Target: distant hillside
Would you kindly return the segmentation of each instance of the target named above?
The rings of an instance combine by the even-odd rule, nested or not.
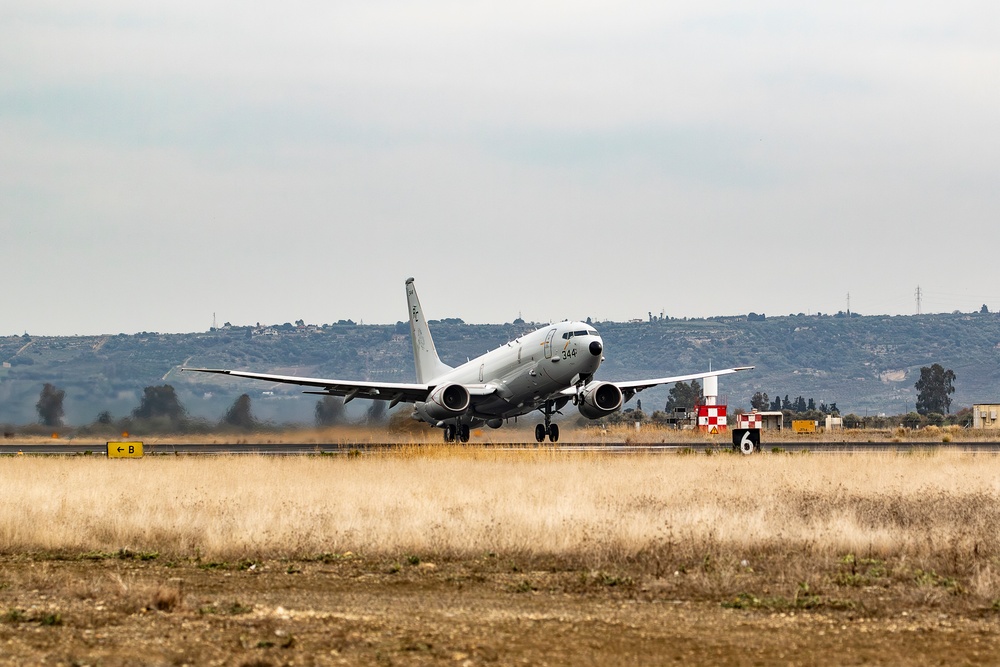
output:
[[[913,387],[921,367],[937,362],[957,373],[953,409],[981,401],[1000,401],[1000,316],[992,314],[941,314],[893,317],[795,316],[760,319],[725,318],[596,324],[606,343],[606,360],[598,376],[604,379],[653,378],[737,365],[756,365],[756,371],[724,378],[719,387],[732,407],[748,407],[753,392],[815,398],[817,403],[836,403],[842,412],[899,414],[914,409],[916,394]],[[66,391],[66,419],[73,426],[91,422],[103,410],[122,418],[137,406],[144,386],[171,383],[192,415],[216,419],[244,392],[251,394],[258,417],[278,421],[311,421],[316,397],[302,395],[298,389],[220,377],[176,372],[182,365],[235,368],[326,377],[412,381],[414,373],[407,325],[356,325],[347,323],[320,327],[281,326],[267,329],[228,327],[211,332],[167,335],[154,333],[81,337],[0,337],[0,422],[22,424],[37,421],[35,406],[42,384],[49,382]],[[459,364],[532,329],[533,325],[468,325],[451,321],[432,326],[437,347],[446,363]],[[648,412],[665,404],[668,387],[638,394]]]

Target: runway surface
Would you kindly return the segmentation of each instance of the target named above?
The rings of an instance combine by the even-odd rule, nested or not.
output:
[[[168,455],[341,455],[391,452],[395,449],[410,449],[421,445],[391,443],[321,444],[207,444],[174,443],[170,444],[143,444],[145,456]],[[844,453],[886,451],[940,450],[991,453],[1000,453],[1000,442],[975,441],[946,443],[921,441],[897,442],[783,442],[770,444],[763,443],[761,449],[763,454],[807,451],[811,453]],[[702,453],[707,445],[687,443],[642,444],[620,443],[488,443],[478,444],[473,442],[466,445],[457,444],[453,447],[482,447],[495,450],[528,451],[548,450],[567,453],[598,452],[613,454],[652,453],[659,454]],[[59,443],[31,444],[7,442],[0,445],[0,455],[106,455],[106,445],[94,443],[86,444]],[[728,448],[728,443],[720,441],[717,448]]]

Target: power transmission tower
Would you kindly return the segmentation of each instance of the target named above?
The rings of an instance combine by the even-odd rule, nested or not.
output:
[[[919,285],[918,285],[915,292],[916,308],[916,314],[919,315],[921,314],[922,291]]]

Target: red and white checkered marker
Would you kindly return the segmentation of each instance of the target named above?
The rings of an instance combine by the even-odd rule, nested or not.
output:
[[[725,430],[727,427],[727,406],[723,405],[703,405],[697,407],[697,424],[700,429],[715,433]]]

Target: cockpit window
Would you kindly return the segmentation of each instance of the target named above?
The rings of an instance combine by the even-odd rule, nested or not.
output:
[[[562,338],[567,340],[572,338],[576,336],[597,336],[597,330],[589,329],[587,330],[580,330],[576,331],[566,332],[562,334]]]

